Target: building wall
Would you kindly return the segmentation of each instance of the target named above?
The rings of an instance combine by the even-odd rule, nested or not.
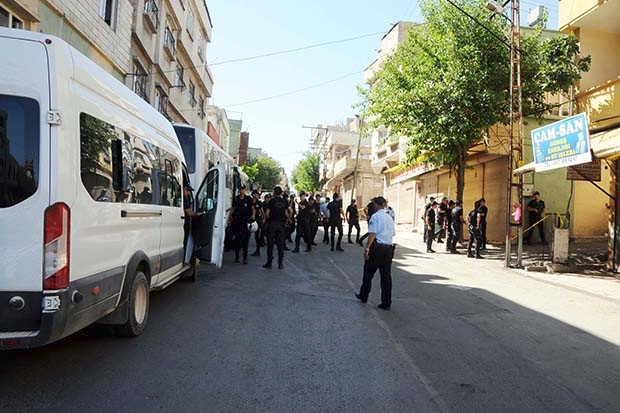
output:
[[[240,138],[241,131],[242,127],[242,120],[233,119],[229,119],[230,131],[229,145],[227,150],[230,155],[234,157],[239,154]]]
[[[241,132],[240,137],[239,149],[238,156],[238,164],[241,165],[245,164],[248,158],[248,154],[249,140],[250,135],[249,132]]]
[[[98,2],[94,1],[87,2],[78,0],[30,0],[14,1],[0,0],[0,5],[12,12],[24,21],[24,29],[38,31],[60,37],[101,66],[119,80],[124,82],[126,74],[130,72],[130,46],[133,5],[129,0],[119,0],[115,16],[113,27],[109,26],[99,14]],[[24,10],[30,11],[24,14]]]
[[[584,73],[582,78],[579,83],[579,89],[583,91],[604,83],[612,79],[616,79],[620,74],[620,33],[611,33],[585,28],[579,31],[579,37],[582,55],[592,55],[592,64],[589,72]],[[620,20],[620,15],[614,17]]]

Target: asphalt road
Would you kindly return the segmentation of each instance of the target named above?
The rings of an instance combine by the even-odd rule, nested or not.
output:
[[[376,308],[379,301],[378,275],[368,304],[362,304],[353,297],[361,281],[361,247],[345,244],[345,253],[331,252],[321,244],[312,253],[286,254],[284,271],[260,269],[265,259],[250,257],[250,265],[233,264],[229,255],[222,270],[203,268],[198,283],[180,282],[151,295],[151,310],[146,332],[137,339],[116,338],[107,327],[94,326],[50,346],[36,350],[0,353],[0,412],[324,412],[620,412],[620,347],[580,328],[506,298],[511,294],[543,294],[541,301],[554,301],[553,287],[527,278],[497,273],[498,263],[442,254],[431,256],[420,252],[423,244],[401,239],[393,268],[394,286],[392,311],[386,312]],[[607,301],[600,311],[618,311],[614,316],[620,318],[620,304]],[[473,287],[462,281],[470,279],[489,287]],[[590,306],[597,306],[597,298],[589,296]],[[506,294],[493,293],[506,287]],[[557,306],[571,305],[558,301]]]

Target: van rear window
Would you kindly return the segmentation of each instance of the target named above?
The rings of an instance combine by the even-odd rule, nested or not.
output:
[[[13,206],[29,198],[36,192],[38,184],[40,141],[40,118],[38,101],[28,98],[0,94],[0,208],[5,208]]]

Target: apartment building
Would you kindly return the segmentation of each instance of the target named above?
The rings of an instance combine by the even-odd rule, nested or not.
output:
[[[173,122],[190,124],[206,131],[208,128],[206,108],[213,88],[213,76],[207,65],[207,43],[211,42],[212,24],[206,2],[198,0],[135,0],[134,4],[131,43],[131,88]]]
[[[209,136],[213,137],[214,133],[218,137],[217,142],[221,149],[227,152],[230,138],[230,125],[227,113],[225,110],[216,106],[209,105],[207,108],[208,132]]]
[[[207,131],[206,107],[212,94],[213,78],[206,61],[207,44],[211,39],[212,24],[206,2],[202,0],[89,0],[0,0],[0,26],[39,31],[61,37],[124,83],[173,122],[187,123]]]
[[[319,154],[321,159],[320,170],[321,177],[325,180],[323,191],[327,196],[334,193],[339,193],[346,206],[354,197],[360,206],[370,201],[373,197],[383,194],[383,180],[381,175],[374,172],[371,166],[371,136],[360,136],[360,118],[349,118],[344,125],[326,126],[320,125],[312,130],[311,145],[312,150]]]
[[[577,86],[575,97],[575,107],[577,112],[587,114],[589,121],[591,145],[594,154],[601,162],[601,180],[595,183],[603,189],[608,190],[606,194],[595,186],[585,182],[587,192],[577,200],[576,213],[609,218],[605,223],[605,231],[609,235],[609,268],[617,272],[620,266],[620,203],[615,200],[619,192],[617,188],[617,174],[620,169],[620,6],[619,0],[561,0],[559,4],[559,27],[562,32],[575,34],[580,42],[582,53],[592,55],[592,66],[590,71],[584,74]]]
[[[37,31],[60,37],[101,66],[122,82],[127,82],[127,74],[131,73],[131,32],[134,7],[130,1],[107,0],[93,0],[89,1],[73,0],[0,0],[0,26],[18,29]]]

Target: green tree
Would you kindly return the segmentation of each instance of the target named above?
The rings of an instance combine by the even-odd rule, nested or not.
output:
[[[282,167],[278,161],[270,157],[260,157],[253,159],[248,159],[245,165],[242,166],[242,170],[247,174],[250,180],[261,185],[262,188],[267,189],[271,189],[280,184],[280,180]]]
[[[292,172],[291,179],[294,188],[298,191],[303,191],[313,193],[321,189],[323,183],[320,178],[320,159],[318,154],[314,154],[310,152],[304,153],[304,158],[298,162]]]
[[[487,129],[498,123],[508,124],[510,112],[509,84],[510,50],[506,38],[507,24],[499,18],[489,20],[484,0],[453,0],[482,26],[445,0],[421,0],[420,4],[425,18],[425,24],[411,28],[408,37],[382,65],[371,88],[360,92],[367,101],[367,118],[373,119],[372,126],[391,127],[392,134],[408,137],[408,163],[428,162],[449,166],[456,178],[457,199],[462,200],[463,196],[465,168],[468,148],[481,140]],[[575,37],[543,38],[539,29],[522,36],[522,83],[524,116],[533,115],[541,116],[550,107],[544,103],[544,93],[565,91],[580,77],[580,73],[589,69],[589,58],[579,58],[579,47]]]

